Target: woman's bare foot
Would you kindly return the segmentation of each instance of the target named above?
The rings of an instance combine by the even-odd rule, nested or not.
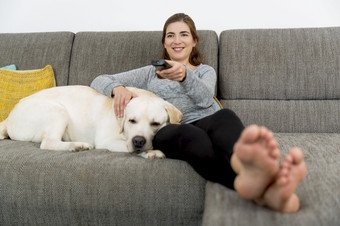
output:
[[[276,180],[265,192],[262,199],[259,203],[267,206],[275,210],[276,210],[288,213],[296,212],[299,208],[300,205],[299,200],[295,193],[294,193],[298,185],[303,179],[307,175],[307,170],[302,151],[298,148],[292,148],[281,164],[281,166]]]
[[[273,181],[278,172],[279,160],[280,153],[277,147],[277,143],[272,132],[265,128],[253,125],[246,128],[242,133],[238,141],[234,147],[234,154],[232,155],[231,162],[232,167],[238,175],[237,176],[234,182],[234,187],[241,197],[253,200],[262,196],[264,192]]]

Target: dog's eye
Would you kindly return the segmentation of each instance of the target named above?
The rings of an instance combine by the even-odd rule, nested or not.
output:
[[[161,124],[157,122],[153,122],[152,121],[151,126],[156,127],[157,127]]]
[[[131,119],[128,121],[132,124],[135,124],[136,122],[136,120],[135,119]]]

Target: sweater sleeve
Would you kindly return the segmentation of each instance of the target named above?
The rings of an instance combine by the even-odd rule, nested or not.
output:
[[[95,78],[92,82],[90,86],[99,92],[107,96],[112,97],[112,91],[115,87],[120,86],[129,86],[138,88],[142,89],[146,89],[147,88],[147,84],[149,77],[155,74],[155,70],[153,66],[146,66],[144,67],[116,74],[110,75],[101,75]]]
[[[201,70],[192,70],[186,66],[187,73],[186,78],[181,84],[183,88],[185,93],[193,100],[194,100],[195,104],[201,107],[208,107],[212,105],[213,101],[213,97],[215,92],[215,88],[217,77],[215,70],[211,67],[207,65],[201,65]]]

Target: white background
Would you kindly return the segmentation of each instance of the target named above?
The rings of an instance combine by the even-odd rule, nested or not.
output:
[[[214,30],[219,34],[222,30],[248,28],[287,28],[340,26],[340,0],[203,0],[170,0],[166,1],[158,0],[64,0],[0,0],[0,33],[60,31],[70,31],[74,32],[83,31],[124,31],[147,30],[161,30],[166,19],[174,13],[183,12],[191,16],[195,22],[197,29],[205,29]]]

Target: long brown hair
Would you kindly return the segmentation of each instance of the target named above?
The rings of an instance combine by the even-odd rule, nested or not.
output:
[[[198,37],[194,21],[187,15],[183,13],[178,13],[176,14],[175,14],[169,18],[167,20],[164,25],[163,30],[162,41],[163,47],[165,40],[167,27],[172,23],[179,22],[183,22],[187,24],[189,28],[193,38],[195,40],[199,41],[199,37]],[[202,58],[201,54],[197,48],[193,47],[192,51],[189,57],[189,63],[195,66],[196,66],[202,63]],[[170,60],[170,56],[165,48],[163,48],[163,52],[162,57],[163,59]]]

